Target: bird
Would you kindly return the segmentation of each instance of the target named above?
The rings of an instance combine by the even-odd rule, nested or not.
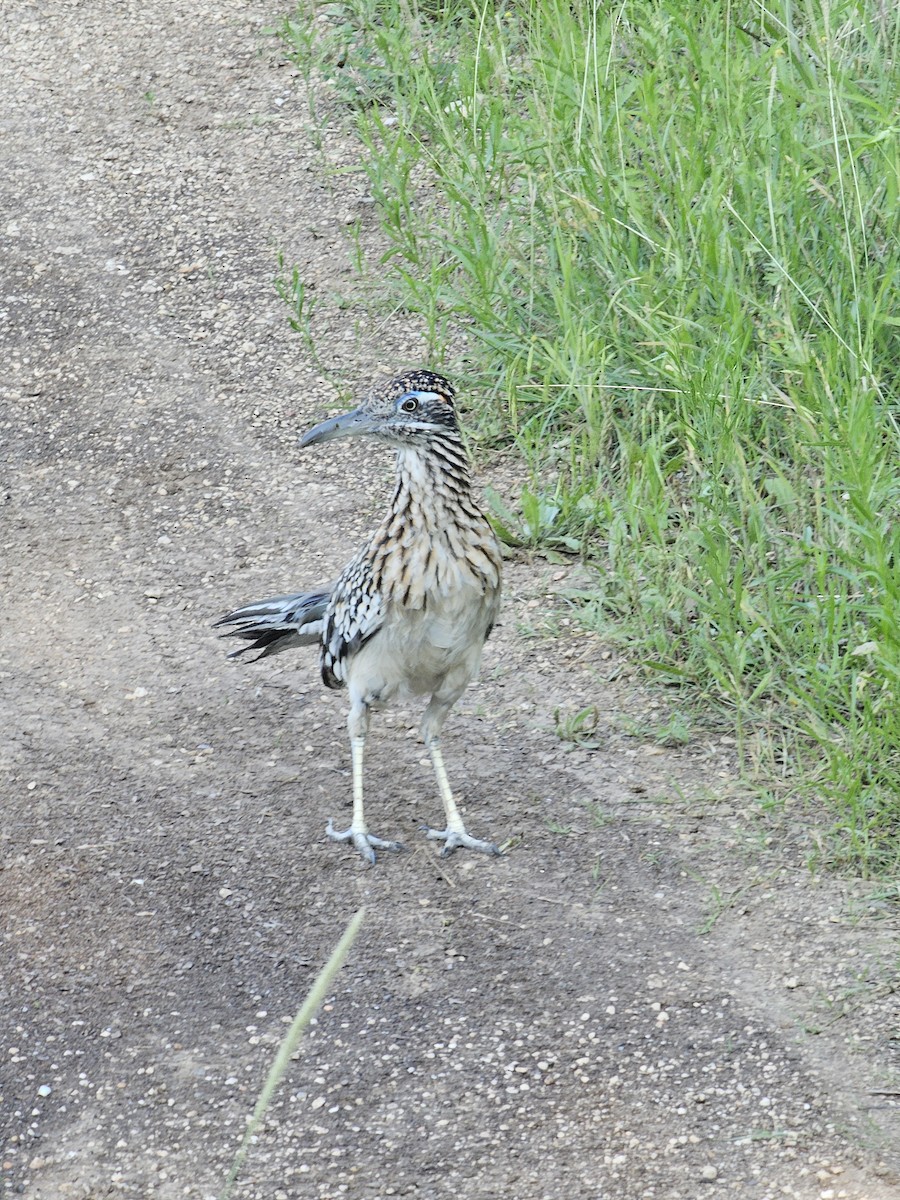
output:
[[[441,733],[446,717],[478,672],[483,648],[498,615],[502,576],[501,548],[490,524],[473,496],[470,466],[455,406],[456,391],[448,378],[423,368],[377,379],[353,410],[319,423],[300,438],[301,448],[340,438],[367,437],[395,448],[395,485],[391,502],[380,524],[332,584],[245,605],[215,621],[215,627],[231,626],[223,635],[251,642],[229,654],[230,659],[257,650],[256,660],[296,647],[319,646],[321,678],[328,688],[346,688],[349,695],[348,727],[352,770],[352,816],[349,828],[338,830],[330,819],[325,832],[332,841],[350,842],[369,864],[375,864],[375,850],[401,850],[400,842],[375,837],[366,824],[363,785],[365,747],[371,712],[399,696],[428,697],[420,730],[430,756],[445,817],[444,829],[425,827],[426,837],[442,842],[442,857],[462,847],[490,855],[502,853],[495,843],[469,834],[451,790],[441,748]]]

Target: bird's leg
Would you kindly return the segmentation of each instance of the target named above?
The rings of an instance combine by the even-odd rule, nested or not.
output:
[[[432,761],[439,790],[444,807],[447,825],[443,831],[426,827],[426,834],[429,839],[445,841],[440,856],[446,856],[459,847],[464,847],[491,855],[498,855],[502,852],[496,844],[472,837],[467,831],[452,792],[443,759],[439,737],[435,734],[426,734],[426,742]]]
[[[363,786],[363,772],[365,741],[369,720],[369,707],[363,702],[353,701],[348,719],[351,747],[353,808],[350,827],[343,831],[336,831],[330,819],[326,831],[328,838],[337,841],[350,841],[371,865],[376,862],[375,849],[401,850],[401,843],[381,839],[368,832],[364,815]]]

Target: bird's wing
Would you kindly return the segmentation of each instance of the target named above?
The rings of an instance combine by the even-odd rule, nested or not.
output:
[[[338,688],[346,682],[348,660],[382,627],[385,617],[385,602],[374,580],[367,546],[345,569],[333,591],[324,622],[322,660],[322,677],[327,687]]]

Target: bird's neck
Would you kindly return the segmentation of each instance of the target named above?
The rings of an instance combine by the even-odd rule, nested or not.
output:
[[[474,506],[471,497],[471,477],[467,455],[460,437],[448,437],[433,441],[428,447],[401,447],[397,456],[397,483],[392,507],[395,512],[406,511],[413,519],[413,524],[422,527],[423,523],[431,528],[471,517]]]

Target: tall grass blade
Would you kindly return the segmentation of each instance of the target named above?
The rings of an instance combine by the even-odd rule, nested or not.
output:
[[[264,1083],[226,1181],[221,1200],[230,1200],[238,1176],[242,1168],[250,1145],[265,1116],[266,1112],[304,1032],[322,1003],[356,939],[364,919],[366,910],[364,906],[353,917],[328,960],[313,982],[312,986],[281,1044]]]

